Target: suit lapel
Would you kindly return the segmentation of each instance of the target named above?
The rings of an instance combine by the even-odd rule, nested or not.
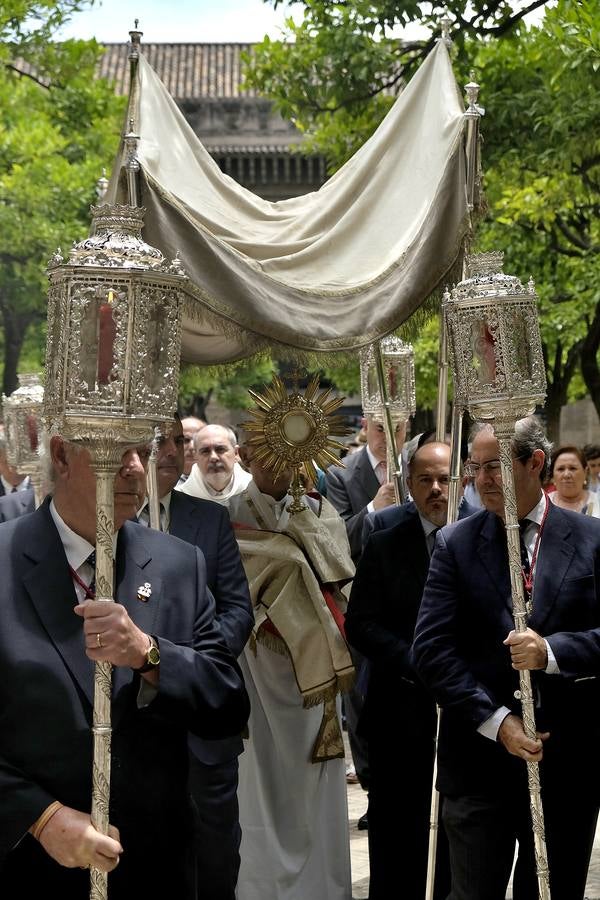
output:
[[[555,603],[563,582],[575,553],[575,548],[571,539],[571,529],[568,517],[563,515],[561,511],[548,500],[549,505],[547,517],[542,535],[538,557],[534,575],[533,600],[533,609],[530,621],[530,627],[537,631],[541,629]]]
[[[400,533],[402,544],[402,552],[406,554],[406,558],[411,560],[411,571],[419,588],[419,594],[422,595],[425,585],[429,568],[430,559],[425,535],[416,505],[412,503],[407,508],[406,529],[404,534]]]
[[[360,474],[359,478],[364,492],[368,495],[370,501],[375,495],[379,489],[380,485],[377,477],[371,464],[365,447],[361,452],[356,467],[356,471]]]
[[[510,611],[512,611],[512,599],[505,530],[501,519],[493,513],[488,513],[485,517],[479,536],[477,547],[477,551],[488,580]]]
[[[180,492],[173,490],[171,494],[170,513],[170,525],[169,529],[170,533],[189,543],[196,544],[195,529],[194,505],[185,501],[185,495]]]
[[[153,572],[152,557],[146,545],[147,530],[137,524],[126,522],[120,530],[117,547],[115,599],[124,606],[133,622],[146,634],[153,634],[157,621],[162,591],[162,580]],[[113,699],[117,700],[122,690],[130,684],[133,678],[133,672],[128,668],[119,666],[113,669]],[[139,588],[150,584],[150,596],[146,599],[139,599]]]
[[[73,611],[77,598],[60,538],[52,520],[46,502],[35,515],[32,523],[30,547],[23,552],[30,562],[29,571],[24,575],[23,584],[36,610],[42,624],[65,664],[91,704],[93,700],[93,679],[94,665],[85,654],[82,620]]]

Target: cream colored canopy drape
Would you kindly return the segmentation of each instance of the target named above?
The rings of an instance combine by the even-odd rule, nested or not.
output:
[[[144,57],[140,56],[134,99],[138,108],[134,122],[140,136],[138,153],[141,181],[141,203],[146,209],[145,239],[171,258],[178,251],[190,280],[190,295],[184,320],[182,358],[202,364],[224,362],[250,355],[264,345],[300,351],[351,351],[389,333],[405,321],[442,282],[455,263],[469,223],[466,195],[463,138],[464,113],[446,48],[441,40],[400,96],[375,133],[351,159],[316,192],[278,202],[265,201],[223,173],[209,155]],[[122,179],[115,178],[108,197],[123,202]]]

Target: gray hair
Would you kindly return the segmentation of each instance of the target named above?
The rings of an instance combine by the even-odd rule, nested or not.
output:
[[[197,431],[194,435],[193,442],[194,440],[194,449],[198,450],[198,442],[203,431],[207,428],[217,427],[222,429],[226,432],[229,442],[234,450],[238,444],[238,439],[233,429],[228,426],[217,423],[211,423],[204,426]]]
[[[535,450],[542,450],[545,456],[544,465],[540,472],[540,478],[542,482],[548,477],[552,448],[552,444],[547,437],[540,421],[537,417],[532,415],[518,420],[515,424],[514,434],[511,442],[511,446],[514,457],[522,461],[531,458]],[[473,441],[479,433],[486,431],[494,435],[494,429],[491,423],[475,422],[469,433],[469,453]]]

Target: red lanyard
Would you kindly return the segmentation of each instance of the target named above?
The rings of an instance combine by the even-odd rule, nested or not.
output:
[[[95,599],[95,590],[92,590],[90,586],[85,583],[74,569],[70,565],[69,568],[73,579],[77,584],[80,587],[84,590],[85,594],[85,599]]]
[[[540,542],[542,535],[548,512],[549,504],[548,498],[545,496],[545,506],[544,511],[537,535],[530,565],[530,570],[528,574],[525,571],[524,567],[521,568],[525,590],[529,596],[531,596],[533,585],[535,570]]]

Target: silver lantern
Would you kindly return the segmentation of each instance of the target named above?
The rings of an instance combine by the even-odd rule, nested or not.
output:
[[[455,395],[476,420],[497,422],[504,417],[512,426],[516,420],[531,414],[537,405],[544,401],[546,392],[545,368],[540,337],[536,295],[532,280],[525,288],[517,277],[502,273],[503,254],[498,252],[475,255],[468,262],[468,276],[453,289],[445,305],[450,336]]]
[[[529,610],[525,599],[521,565],[519,534],[511,445],[516,421],[533,413],[536,406],[544,401],[546,390],[545,371],[533,280],[525,288],[518,278],[502,273],[503,253],[486,253],[471,258],[468,263],[468,274],[445,299],[452,360],[455,395],[457,402],[477,420],[492,423],[499,444],[514,623],[517,632],[526,631]],[[543,810],[537,762],[527,762],[528,779],[539,894],[540,900],[549,900],[550,893]],[[519,671],[519,691],[524,729],[530,738],[536,739],[535,713],[530,671]]]
[[[3,413],[7,442],[7,460],[19,473],[29,476],[34,491],[36,507],[40,505],[42,498],[41,454],[43,450],[43,434],[42,417],[44,389],[38,374],[18,374],[19,387],[9,396],[3,396]]]
[[[394,482],[397,503],[403,502],[408,498],[402,471],[401,456],[396,452],[395,431],[394,423],[399,421],[406,422],[414,413],[416,408],[414,364],[414,352],[411,345],[394,336],[389,336],[367,347],[360,354],[362,408],[365,416],[371,416],[383,422],[386,432],[388,479]]]
[[[181,319],[186,277],[178,259],[168,263],[160,252],[142,240],[144,210],[133,205],[92,207],[93,221],[89,237],[73,246],[66,261],[58,250],[49,264],[48,326],[46,359],[45,412],[50,431],[88,449],[96,475],[96,601],[113,601],[113,543],[114,521],[113,483],[125,449],[152,440],[155,427],[168,421],[170,427],[177,400],[181,336]],[[107,834],[110,783],[111,699],[111,664],[99,661],[96,665],[94,705],[94,755],[92,821],[98,830]],[[107,897],[106,873],[91,869],[91,897],[97,900]]]

